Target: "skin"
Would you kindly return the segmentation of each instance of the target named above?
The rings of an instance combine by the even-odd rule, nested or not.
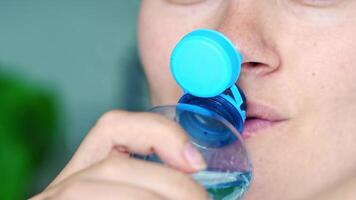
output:
[[[229,37],[243,55],[244,61],[240,78],[238,83],[244,91],[248,100],[272,107],[280,113],[286,120],[276,126],[269,127],[245,141],[254,167],[254,177],[250,190],[245,196],[246,200],[306,199],[356,199],[356,134],[354,134],[356,113],[356,72],[355,68],[356,58],[356,1],[349,0],[143,0],[138,25],[138,39],[141,58],[149,84],[152,105],[174,104],[182,93],[170,75],[169,66],[170,53],[182,36],[197,28],[210,28],[220,31]],[[187,140],[179,127],[175,124],[152,114],[112,111],[102,117],[85,139],[70,162],[49,187],[32,199],[96,199],[104,195],[108,199],[207,199],[206,192],[192,180],[187,173],[193,172],[204,166],[200,157],[187,148]],[[127,157],[127,152],[148,153],[156,151],[169,166],[161,166]],[[171,145],[160,142],[168,140]]]
[[[174,103],[180,95],[179,90],[170,75],[168,61],[173,47],[185,33],[198,28],[210,28],[220,30],[233,41],[245,58],[239,83],[245,92],[248,100],[272,106],[288,120],[277,127],[270,128],[263,133],[246,141],[254,166],[255,179],[246,199],[303,199],[331,189],[355,174],[356,166],[355,128],[356,102],[356,73],[355,66],[356,40],[354,36],[356,32],[356,2],[349,0],[321,0],[317,1],[305,0],[238,0],[210,0],[195,1],[191,0],[151,1],[143,1],[139,27],[139,39],[142,58],[150,85],[152,98],[155,105]],[[152,47],[156,51],[149,51]]]

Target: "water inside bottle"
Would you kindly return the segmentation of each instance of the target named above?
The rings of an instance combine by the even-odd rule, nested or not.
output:
[[[193,178],[201,184],[207,191],[210,197],[215,200],[234,200],[241,199],[248,188],[250,184],[251,180],[252,172],[230,172],[232,173],[226,172],[206,171],[202,171],[197,173],[193,174]]]

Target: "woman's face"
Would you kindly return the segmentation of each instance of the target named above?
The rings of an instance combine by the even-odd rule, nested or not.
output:
[[[149,83],[151,98],[154,105],[175,103],[182,94],[172,77],[169,68],[170,53],[182,36],[196,28],[207,28],[219,30],[229,37],[243,55],[244,61],[238,83],[246,93],[249,104],[257,104],[269,107],[276,111],[284,120],[277,125],[260,129],[251,137],[245,140],[254,166],[254,179],[250,190],[245,199],[263,199],[267,200],[284,199],[290,200],[307,198],[334,187],[353,174],[356,169],[356,124],[356,42],[356,1],[352,0],[143,0],[139,20],[139,30],[138,37],[141,57]]]

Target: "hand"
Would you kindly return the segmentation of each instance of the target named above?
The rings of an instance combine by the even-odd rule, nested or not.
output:
[[[32,200],[53,199],[141,199],[149,200],[168,199],[193,199],[197,200],[208,199],[208,195],[203,188],[192,179],[189,174],[205,168],[205,163],[197,150],[192,147],[182,129],[176,123],[156,114],[146,113],[132,113],[121,111],[111,111],[102,117],[86,137],[68,164],[58,176],[43,192],[32,198]],[[168,166],[162,165],[132,158],[128,153],[147,154],[155,152]]]

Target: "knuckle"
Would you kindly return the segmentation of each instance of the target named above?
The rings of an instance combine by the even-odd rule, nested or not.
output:
[[[152,113],[143,113],[143,115],[147,115],[150,119],[149,123],[151,123],[155,125],[160,132],[161,133],[170,136],[175,136],[180,138],[181,139],[186,139],[185,134],[180,134],[184,132],[180,125],[172,120],[158,114]],[[172,134],[172,133],[177,133],[173,135]]]
[[[130,167],[128,162],[126,162],[122,159],[127,159],[129,158],[114,156],[111,157],[102,161],[99,166],[99,171],[100,169],[101,173],[108,175],[114,175],[119,173],[120,172],[129,170]]]
[[[96,124],[97,127],[105,127],[113,125],[116,125],[124,120],[129,124],[130,124],[131,119],[135,121],[140,121],[141,126],[155,127],[155,130],[159,130],[160,134],[165,134],[171,136],[171,132],[180,133],[184,131],[182,129],[176,122],[158,114],[152,113],[143,112],[137,113],[131,113],[126,111],[120,110],[112,110],[103,114],[99,119]],[[184,134],[176,134],[174,135],[179,136],[183,139],[185,138]],[[149,137],[153,135],[147,134],[140,135]]]
[[[90,134],[91,135],[95,137],[103,137],[101,136],[111,132],[110,130],[115,129],[113,128],[117,127],[117,124],[121,124],[124,119],[127,118],[128,112],[120,110],[112,110],[103,114],[97,121]]]
[[[120,110],[112,110],[103,114],[99,119],[97,123],[98,124],[110,124],[117,121],[122,119],[128,112]]]
[[[78,199],[83,192],[85,192],[85,185],[83,181],[79,180],[74,180],[67,183],[66,183],[59,189],[55,195],[57,200],[65,200]]]

